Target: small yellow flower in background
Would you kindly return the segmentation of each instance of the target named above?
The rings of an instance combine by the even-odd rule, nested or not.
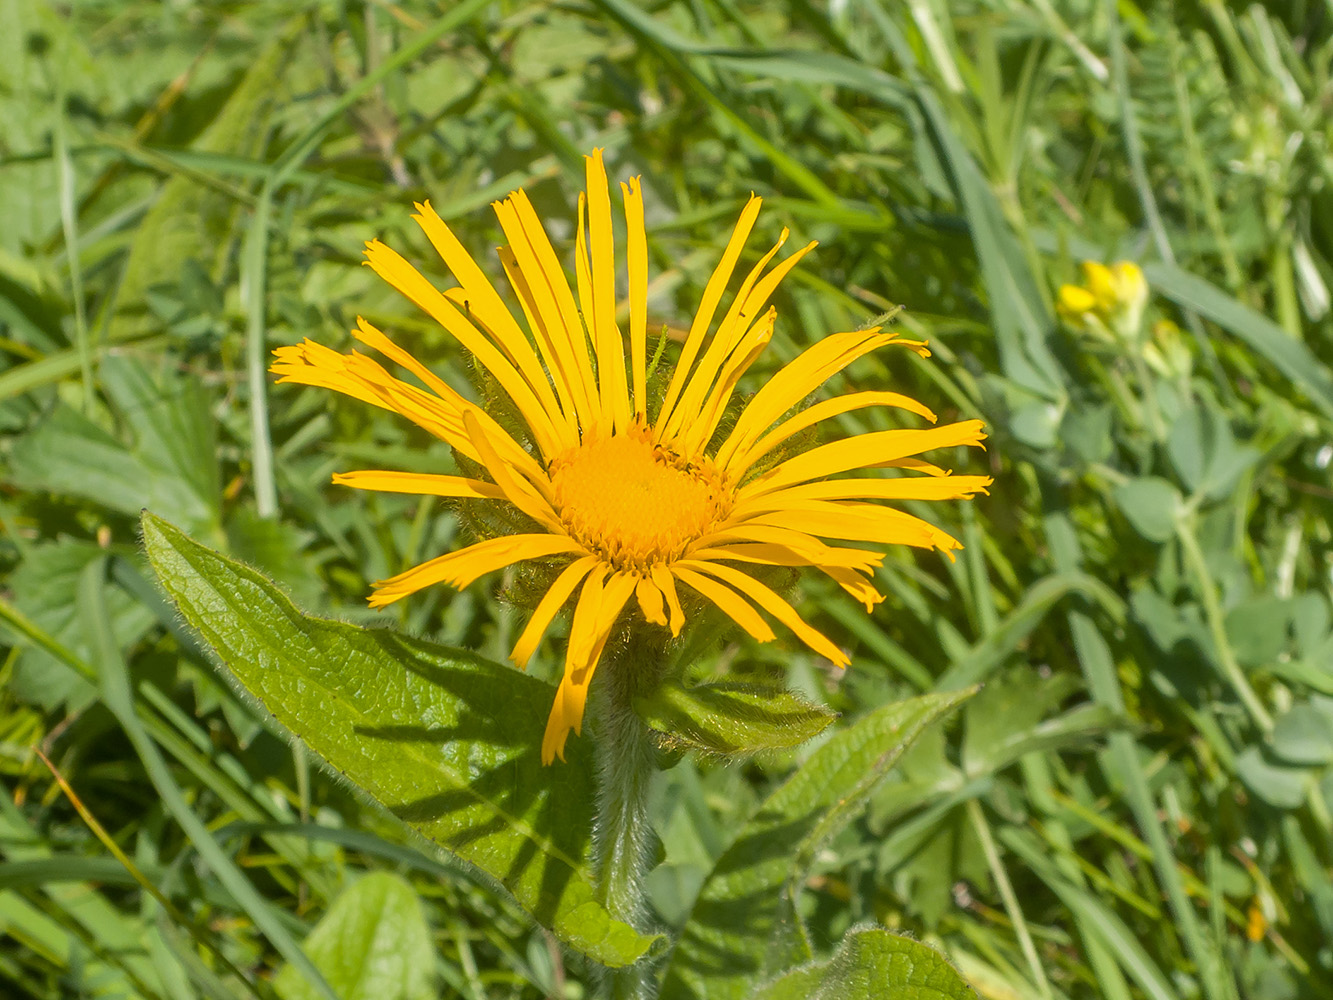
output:
[[[832,417],[866,407],[893,407],[936,421],[923,404],[892,391],[860,391],[794,410],[825,381],[868,352],[894,342],[927,356],[925,345],[876,328],[825,336],[767,380],[723,433],[718,432],[741,378],[772,338],[777,311],[767,304],[781,280],[815,244],[811,243],[769,268],[788,233],[747,273],[719,322],[718,310],[761,205],[752,195],[708,284],[663,397],[650,400],[646,382],[648,256],[640,179],[622,185],[627,229],[628,346],[616,319],[616,274],[610,193],[600,149],[587,158],[587,192],[579,197],[574,290],[526,193],[520,190],[493,206],[508,242],[498,253],[531,337],[463,246],[427,202],[414,217],[459,284],[443,293],[393,250],[376,240],[366,244],[368,266],[451,333],[496,380],[526,422],[531,441],[520,441],[360,316],[352,336],[419,379],[424,389],[396,377],[366,354],[338,352],[310,341],[275,350],[279,380],[325,387],[400,414],[443,440],[485,472],[485,478],[376,470],[341,472],[333,481],[356,488],[507,503],[528,518],[531,530],[482,540],[377,583],[369,603],[380,608],[437,583],[463,588],[487,573],[527,560],[557,558],[564,562],[510,654],[524,667],[555,616],[571,600],[574,608],[562,679],[541,746],[545,764],[562,755],[569,731],[580,732],[590,682],[615,623],[630,610],[678,635],[685,622],[680,588],[699,594],[760,642],[775,638],[765,613],[840,667],[849,662],[843,651],[804,621],[784,598],[751,574],[766,567],[809,567],[828,575],[869,610],[883,598],[870,582],[884,555],[859,545],[907,545],[951,551],[961,545],[941,529],[877,501],[968,499],[991,484],[987,476],[952,474],[916,456],[933,449],[980,444],[985,435],[978,419],[938,427],[871,432],[784,457],[782,449],[794,435]],[[894,469],[923,475],[833,477],[868,469]]]
[[[1120,339],[1134,341],[1140,337],[1143,312],[1147,302],[1149,289],[1141,269],[1133,262],[1121,261],[1109,266],[1093,261],[1084,261],[1081,266],[1084,277],[1083,285],[1062,285],[1057,294],[1057,309],[1069,322],[1100,335],[1112,334]]]
[[[1095,295],[1088,289],[1081,286],[1065,284],[1059,289],[1058,300],[1058,307],[1063,314],[1070,317],[1078,317],[1085,313],[1089,313],[1098,308],[1098,301]]]

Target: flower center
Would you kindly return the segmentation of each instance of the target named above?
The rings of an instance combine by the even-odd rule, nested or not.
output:
[[[679,558],[691,542],[705,534],[730,511],[731,497],[709,462],[691,462],[652,442],[647,431],[637,427],[609,438],[587,440],[553,460],[549,469],[557,509],[569,535],[619,569],[647,570],[653,565]]]

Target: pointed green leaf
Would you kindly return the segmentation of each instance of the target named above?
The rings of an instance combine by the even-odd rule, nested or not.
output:
[[[662,734],[666,744],[725,756],[746,755],[764,750],[792,748],[822,732],[838,715],[782,687],[724,682],[687,687],[675,681],[662,684],[649,696],[635,699],[634,709],[648,726]]]
[[[890,933],[880,928],[858,928],[847,933],[835,957],[828,962],[791,971],[754,993],[749,1000],[879,1000],[889,996],[895,1000],[975,1000],[976,994],[939,952],[916,941]]]
[[[795,910],[796,898],[819,851],[863,809],[871,793],[908,746],[930,725],[976,692],[974,687],[962,691],[931,694],[881,707],[833,737],[810,756],[806,763],[766,800],[715,865],[704,884],[666,972],[661,1000],[741,1000],[760,982],[812,958]]]
[[[1165,542],[1174,537],[1178,520],[1183,510],[1183,500],[1178,489],[1170,482],[1160,477],[1148,476],[1127,481],[1116,487],[1113,492],[1114,499],[1134,529],[1144,538],[1153,542]]]
[[[593,796],[587,741],[573,743],[567,764],[543,768],[538,755],[539,737],[555,693],[552,686],[509,667],[383,629],[367,629],[305,615],[264,576],[201,545],[165,521],[144,512],[143,541],[157,575],[187,621],[202,635],[240,686],[329,765],[423,835],[499,880],[535,918],[575,949],[610,967],[633,963],[660,941],[613,919],[595,899],[585,855],[590,837]]]
[[[429,1000],[436,995],[432,983],[435,960],[431,933],[414,889],[400,877],[384,871],[364,876],[339,895],[302,945],[305,952],[343,1000]],[[319,995],[293,967],[284,966],[273,983],[281,1000],[313,1000]]]

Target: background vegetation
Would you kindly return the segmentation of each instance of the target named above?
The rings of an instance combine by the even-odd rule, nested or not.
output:
[[[765,195],[764,234],[786,227],[822,246],[785,287],[769,371],[823,333],[857,327],[900,302],[904,328],[931,341],[931,362],[891,351],[851,369],[847,385],[902,387],[946,416],[983,416],[993,433],[983,459],[996,487],[978,502],[928,511],[968,544],[958,563],[895,551],[880,578],[891,598],[871,617],[816,581],[802,585],[800,609],[854,654],[842,676],[792,644],[728,646],[709,670],[780,676],[852,718],[899,696],[986,681],[985,691],[909,754],[859,819],[816,861],[807,914],[823,944],[872,919],[939,945],[987,998],[1327,998],[1333,977],[1333,538],[1333,331],[1329,287],[1333,277],[1333,14],[1327,4],[1049,0],[754,2],[728,0],[291,3],[0,0],[0,479],[3,653],[0,679],[0,993],[18,998],[233,996],[235,967],[274,973],[281,996],[304,996],[279,954],[330,913],[308,950],[334,956],[386,913],[394,926],[394,996],[580,997],[587,971],[486,884],[420,853],[402,828],[277,737],[224,685],[152,582],[135,535],[143,507],[270,573],[308,610],[403,628],[503,658],[518,617],[485,588],[428,592],[381,616],[365,611],[367,583],[449,546],[456,526],[437,504],[330,488],[330,471],[367,464],[447,470],[448,453],[412,429],[323,392],[267,387],[266,350],[308,336],[341,348],[358,311],[447,373],[468,365],[454,344],[359,265],[361,242],[374,236],[431,261],[407,215],[426,196],[481,258],[501,239],[486,203],[521,184],[563,238],[587,149],[605,145],[612,177],[643,174],[655,276],[652,321],[684,320],[748,191]],[[781,754],[731,769],[687,759],[667,773],[654,809],[667,852],[650,885],[660,921],[676,925],[737,824],[794,762]],[[1084,259],[1140,261],[1152,287],[1144,339],[1104,338],[1056,317],[1055,293]],[[104,619],[80,606],[80,580],[105,556]],[[220,855],[258,891],[238,897],[201,858]],[[133,701],[114,699],[107,649],[123,654]],[[102,829],[91,828],[37,754],[40,748]],[[150,768],[129,731],[148,732],[167,764]]]

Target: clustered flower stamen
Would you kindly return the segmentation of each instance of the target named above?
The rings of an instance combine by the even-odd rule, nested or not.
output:
[[[483,478],[366,469],[337,474],[333,481],[355,488],[507,503],[530,519],[533,530],[487,538],[377,583],[369,603],[380,608],[436,583],[461,588],[498,569],[534,559],[557,559],[557,574],[534,610],[510,657],[524,667],[557,613],[574,603],[563,676],[541,745],[544,763],[562,757],[569,732],[580,732],[589,685],[614,626],[632,604],[649,621],[679,633],[685,623],[680,587],[710,602],[760,642],[774,639],[770,617],[839,667],[849,662],[846,653],[800,617],[790,603],[754,574],[775,567],[808,568],[823,572],[870,611],[882,598],[872,581],[884,554],[860,546],[907,545],[950,552],[961,545],[947,533],[882,501],[966,499],[987,488],[989,477],[953,474],[918,457],[928,450],[980,444],[985,435],[976,419],[929,428],[876,431],[785,455],[792,437],[832,417],[867,407],[893,407],[935,422],[934,413],[904,394],[874,390],[838,396],[790,413],[824,382],[873,349],[896,343],[927,357],[925,345],[876,328],[825,336],[772,376],[745,404],[725,435],[719,429],[742,379],[773,336],[777,313],[768,301],[785,275],[815,246],[811,243],[769,269],[788,233],[748,271],[719,320],[717,315],[759,211],[760,199],[752,195],[702,296],[671,378],[650,422],[647,380],[647,246],[640,181],[621,184],[627,227],[628,337],[618,324],[610,193],[600,149],[587,158],[587,192],[579,198],[573,288],[527,196],[520,189],[494,206],[508,243],[498,254],[524,321],[521,325],[484,273],[428,203],[414,217],[459,284],[442,292],[398,254],[377,240],[367,244],[367,264],[456,338],[493,377],[526,424],[530,440],[522,442],[361,317],[352,336],[420,380],[417,387],[357,350],[343,355],[311,341],[277,349],[273,371],[285,381],[322,386],[400,414],[446,442],[486,473]]]

